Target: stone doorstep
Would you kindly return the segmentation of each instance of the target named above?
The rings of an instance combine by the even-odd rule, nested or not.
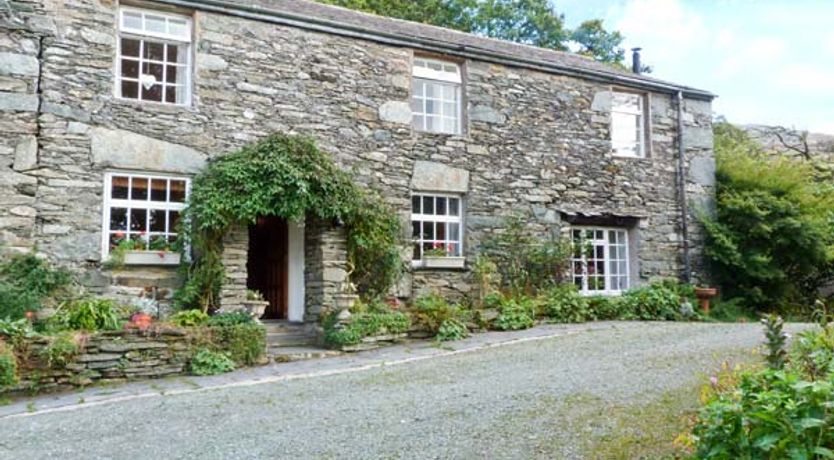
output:
[[[342,351],[325,349],[313,347],[282,347],[275,349],[270,349],[269,354],[272,359],[275,363],[284,363],[291,362],[314,359],[319,359],[343,355]]]

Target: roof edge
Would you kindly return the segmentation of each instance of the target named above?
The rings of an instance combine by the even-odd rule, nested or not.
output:
[[[362,39],[395,46],[408,47],[421,50],[505,65],[531,69],[559,75],[578,77],[605,83],[617,84],[633,88],[674,94],[680,92],[688,99],[711,101],[717,96],[711,92],[672,83],[645,79],[609,72],[558,65],[548,62],[521,58],[485,50],[474,47],[454,44],[439,40],[386,33],[357,26],[342,24],[333,21],[257,6],[243,5],[222,0],[152,0],[153,2],[192,9],[224,14],[315,31]]]

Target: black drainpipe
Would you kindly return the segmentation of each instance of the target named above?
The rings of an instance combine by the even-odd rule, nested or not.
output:
[[[691,281],[691,264],[689,246],[688,223],[688,207],[686,194],[685,157],[685,152],[683,140],[684,130],[683,116],[684,112],[683,107],[683,92],[677,91],[677,133],[678,155],[678,194],[680,202],[681,218],[681,231],[683,242],[683,259],[684,265],[683,282],[688,283]]]

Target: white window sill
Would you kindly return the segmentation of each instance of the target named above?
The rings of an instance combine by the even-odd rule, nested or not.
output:
[[[422,260],[414,260],[412,263],[414,268],[435,269],[463,269],[465,266],[465,257],[428,257],[424,256]]]
[[[604,290],[600,291],[579,291],[582,296],[589,297],[599,296],[600,297],[614,297],[622,295],[626,291],[624,290],[615,291],[611,290]]]
[[[154,251],[127,251],[124,255],[124,265],[146,265],[169,266],[179,265],[181,260],[181,254],[177,252],[165,251]]]

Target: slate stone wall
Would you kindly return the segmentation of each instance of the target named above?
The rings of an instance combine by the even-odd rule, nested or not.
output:
[[[481,62],[464,61],[466,110],[463,134],[452,136],[412,131],[409,113],[412,50],[204,12],[195,12],[193,105],[181,107],[117,100],[113,95],[116,36],[114,2],[41,0],[11,3],[35,5],[23,13],[24,29],[2,29],[0,51],[15,55],[0,67],[0,108],[2,112],[0,148],[0,238],[7,248],[35,247],[54,261],[76,268],[90,284],[106,292],[113,280],[100,270],[101,220],[103,173],[112,168],[192,175],[207,160],[274,132],[310,135],[345,168],[356,170],[356,181],[380,191],[408,224],[412,183],[432,183],[422,179],[414,181],[415,165],[423,161],[468,172],[465,200],[465,250],[469,260],[484,239],[502,228],[505,216],[520,212],[529,217],[528,231],[544,235],[564,227],[564,214],[610,214],[637,218],[639,280],[681,274],[681,224],[676,185],[676,107],[672,95],[651,93],[651,148],[647,159],[614,158],[609,151],[610,86],[585,80]],[[684,121],[688,171],[686,185],[692,212],[710,205],[714,186],[710,103],[686,100]],[[437,288],[461,296],[469,291],[469,272],[414,270],[401,284],[400,295]],[[691,232],[696,257],[700,248],[701,234],[693,217]],[[35,63],[42,56],[38,99]],[[319,277],[308,270],[308,284]]]

